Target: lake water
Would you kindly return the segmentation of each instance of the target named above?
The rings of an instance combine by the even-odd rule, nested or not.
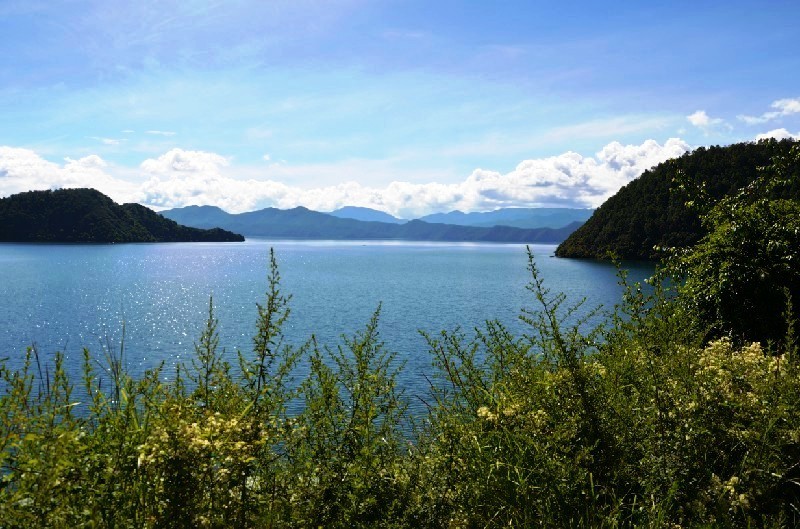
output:
[[[524,245],[444,243],[249,240],[244,243],[205,243],[82,245],[0,244],[0,357],[8,357],[9,366],[17,367],[27,346],[34,344],[48,358],[56,350],[66,353],[71,374],[78,376],[84,346],[100,357],[105,347],[119,347],[125,324],[125,355],[130,370],[136,374],[163,361],[169,366],[189,360],[207,316],[209,296],[213,296],[216,316],[219,320],[220,346],[225,348],[235,365],[235,350],[250,350],[255,329],[256,303],[266,299],[269,248],[274,247],[282,278],[282,290],[293,295],[286,334],[297,345],[315,333],[319,343],[335,346],[343,335],[362,329],[381,302],[381,338],[405,363],[399,384],[410,394],[421,394],[427,387],[424,376],[430,373],[431,358],[419,330],[435,333],[459,327],[469,334],[488,319],[498,319],[519,334],[527,328],[517,319],[522,308],[538,309],[535,298],[524,288],[530,279]],[[564,292],[572,302],[587,296],[587,308],[602,305],[610,309],[621,299],[614,265],[595,261],[552,258],[555,245],[533,245],[537,265],[551,290]],[[653,272],[652,264],[629,264],[631,280],[641,280]]]

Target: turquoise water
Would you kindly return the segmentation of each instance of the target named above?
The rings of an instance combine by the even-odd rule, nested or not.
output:
[[[265,300],[269,248],[274,247],[281,272],[283,292],[292,294],[291,314],[286,331],[290,341],[300,344],[314,333],[320,343],[335,346],[343,333],[349,335],[365,326],[375,309],[382,303],[380,331],[384,341],[405,363],[400,382],[409,394],[422,393],[427,386],[424,375],[430,373],[430,357],[419,330],[435,333],[459,327],[468,333],[488,319],[498,319],[520,334],[526,327],[517,319],[521,308],[537,309],[536,301],[524,287],[530,279],[524,245],[441,243],[248,240],[244,243],[192,243],[100,245],[48,245],[0,244],[0,357],[8,357],[10,366],[17,366],[27,346],[34,344],[46,357],[57,350],[65,352],[71,373],[78,375],[84,346],[100,356],[105,347],[118,348],[125,328],[125,358],[134,374],[165,361],[165,377],[175,372],[168,367],[189,359],[207,316],[209,296],[213,297],[222,345],[235,363],[235,350],[249,350],[255,327],[256,303]],[[546,284],[554,291],[563,291],[572,302],[587,296],[587,308],[602,304],[610,310],[622,295],[613,265],[594,261],[554,259],[552,245],[536,245],[532,247]],[[652,273],[651,264],[631,264],[631,279],[640,280]]]

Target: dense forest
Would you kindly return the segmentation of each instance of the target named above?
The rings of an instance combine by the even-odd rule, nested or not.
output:
[[[663,248],[685,248],[699,241],[706,232],[700,220],[701,211],[692,206],[701,194],[707,202],[717,200],[753,182],[760,173],[759,168],[769,165],[773,157],[787,154],[795,142],[768,140],[755,143],[743,143],[726,146],[701,147],[676,159],[659,164],[622,188],[597,209],[589,220],[560,244],[556,252],[558,257],[575,257],[637,259],[658,259],[664,256]],[[800,186],[779,190],[786,197],[800,198]],[[791,171],[800,170],[796,165]]]
[[[64,354],[49,356],[31,347],[21,370],[0,365],[0,518],[4,527],[201,528],[240,527],[426,527],[437,528],[566,527],[605,528],[650,527],[790,528],[800,526],[800,358],[797,303],[800,289],[800,200],[785,197],[799,182],[800,145],[772,159],[746,187],[717,201],[700,191],[694,194],[705,235],[666,262],[644,288],[619,273],[626,294],[606,323],[592,328],[575,319],[574,303],[544,285],[533,254],[528,252],[530,306],[519,313],[528,330],[517,336],[494,320],[473,331],[449,330],[427,337],[430,391],[423,395],[405,395],[395,383],[402,364],[381,337],[380,306],[363,329],[326,348],[312,336],[304,343],[287,343],[282,330],[291,324],[291,296],[283,292],[276,254],[269,252],[265,298],[258,305],[251,350],[231,352],[220,347],[213,299],[193,350],[168,378],[162,365],[137,378],[127,372],[123,347],[97,355],[85,350],[81,381],[66,376]],[[422,400],[427,411],[421,416],[409,416],[409,399]]]
[[[143,242],[235,242],[244,240],[242,236],[222,229],[200,229],[183,226],[154,212],[146,207],[134,203],[119,205],[98,191],[91,189],[61,189],[55,190],[25,192],[0,199],[0,242],[81,242],[104,243]]]

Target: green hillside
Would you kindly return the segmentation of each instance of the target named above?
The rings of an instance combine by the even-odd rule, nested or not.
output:
[[[687,247],[697,242],[705,233],[697,213],[685,205],[691,197],[680,190],[675,180],[680,174],[688,189],[702,189],[711,203],[751,183],[759,175],[759,168],[768,165],[775,155],[786,155],[795,142],[770,140],[757,143],[742,143],[725,146],[701,147],[676,159],[667,161],[645,172],[638,178],[622,188],[597,209],[589,220],[560,244],[556,252],[558,257],[606,258],[611,254],[624,259],[659,259],[658,247]],[[796,187],[781,191],[785,196],[800,197],[800,191]]]
[[[0,242],[91,242],[102,243],[117,242],[232,242],[244,240],[242,236],[220,229],[201,229],[186,227],[166,218],[139,204],[118,205],[108,197],[93,189],[62,189],[58,190],[31,191],[0,199]]]

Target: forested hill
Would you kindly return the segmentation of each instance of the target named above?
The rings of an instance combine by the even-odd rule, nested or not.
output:
[[[235,242],[244,240],[243,236],[221,229],[200,229],[183,226],[139,204],[117,204],[107,196],[93,189],[62,189],[54,190],[25,192],[0,199],[0,242],[95,242],[99,243],[118,242]]]
[[[611,254],[623,259],[657,259],[661,256],[655,247],[687,247],[697,242],[704,234],[698,215],[686,206],[688,195],[680,191],[674,180],[680,174],[690,188],[703,188],[712,202],[754,181],[759,173],[759,167],[768,166],[775,155],[786,155],[795,142],[770,140],[756,143],[741,143],[723,147],[701,147],[678,158],[659,164],[622,188],[598,208],[585,224],[573,233],[557,247],[556,256],[563,257],[607,258]],[[800,188],[783,192],[800,199]]]

